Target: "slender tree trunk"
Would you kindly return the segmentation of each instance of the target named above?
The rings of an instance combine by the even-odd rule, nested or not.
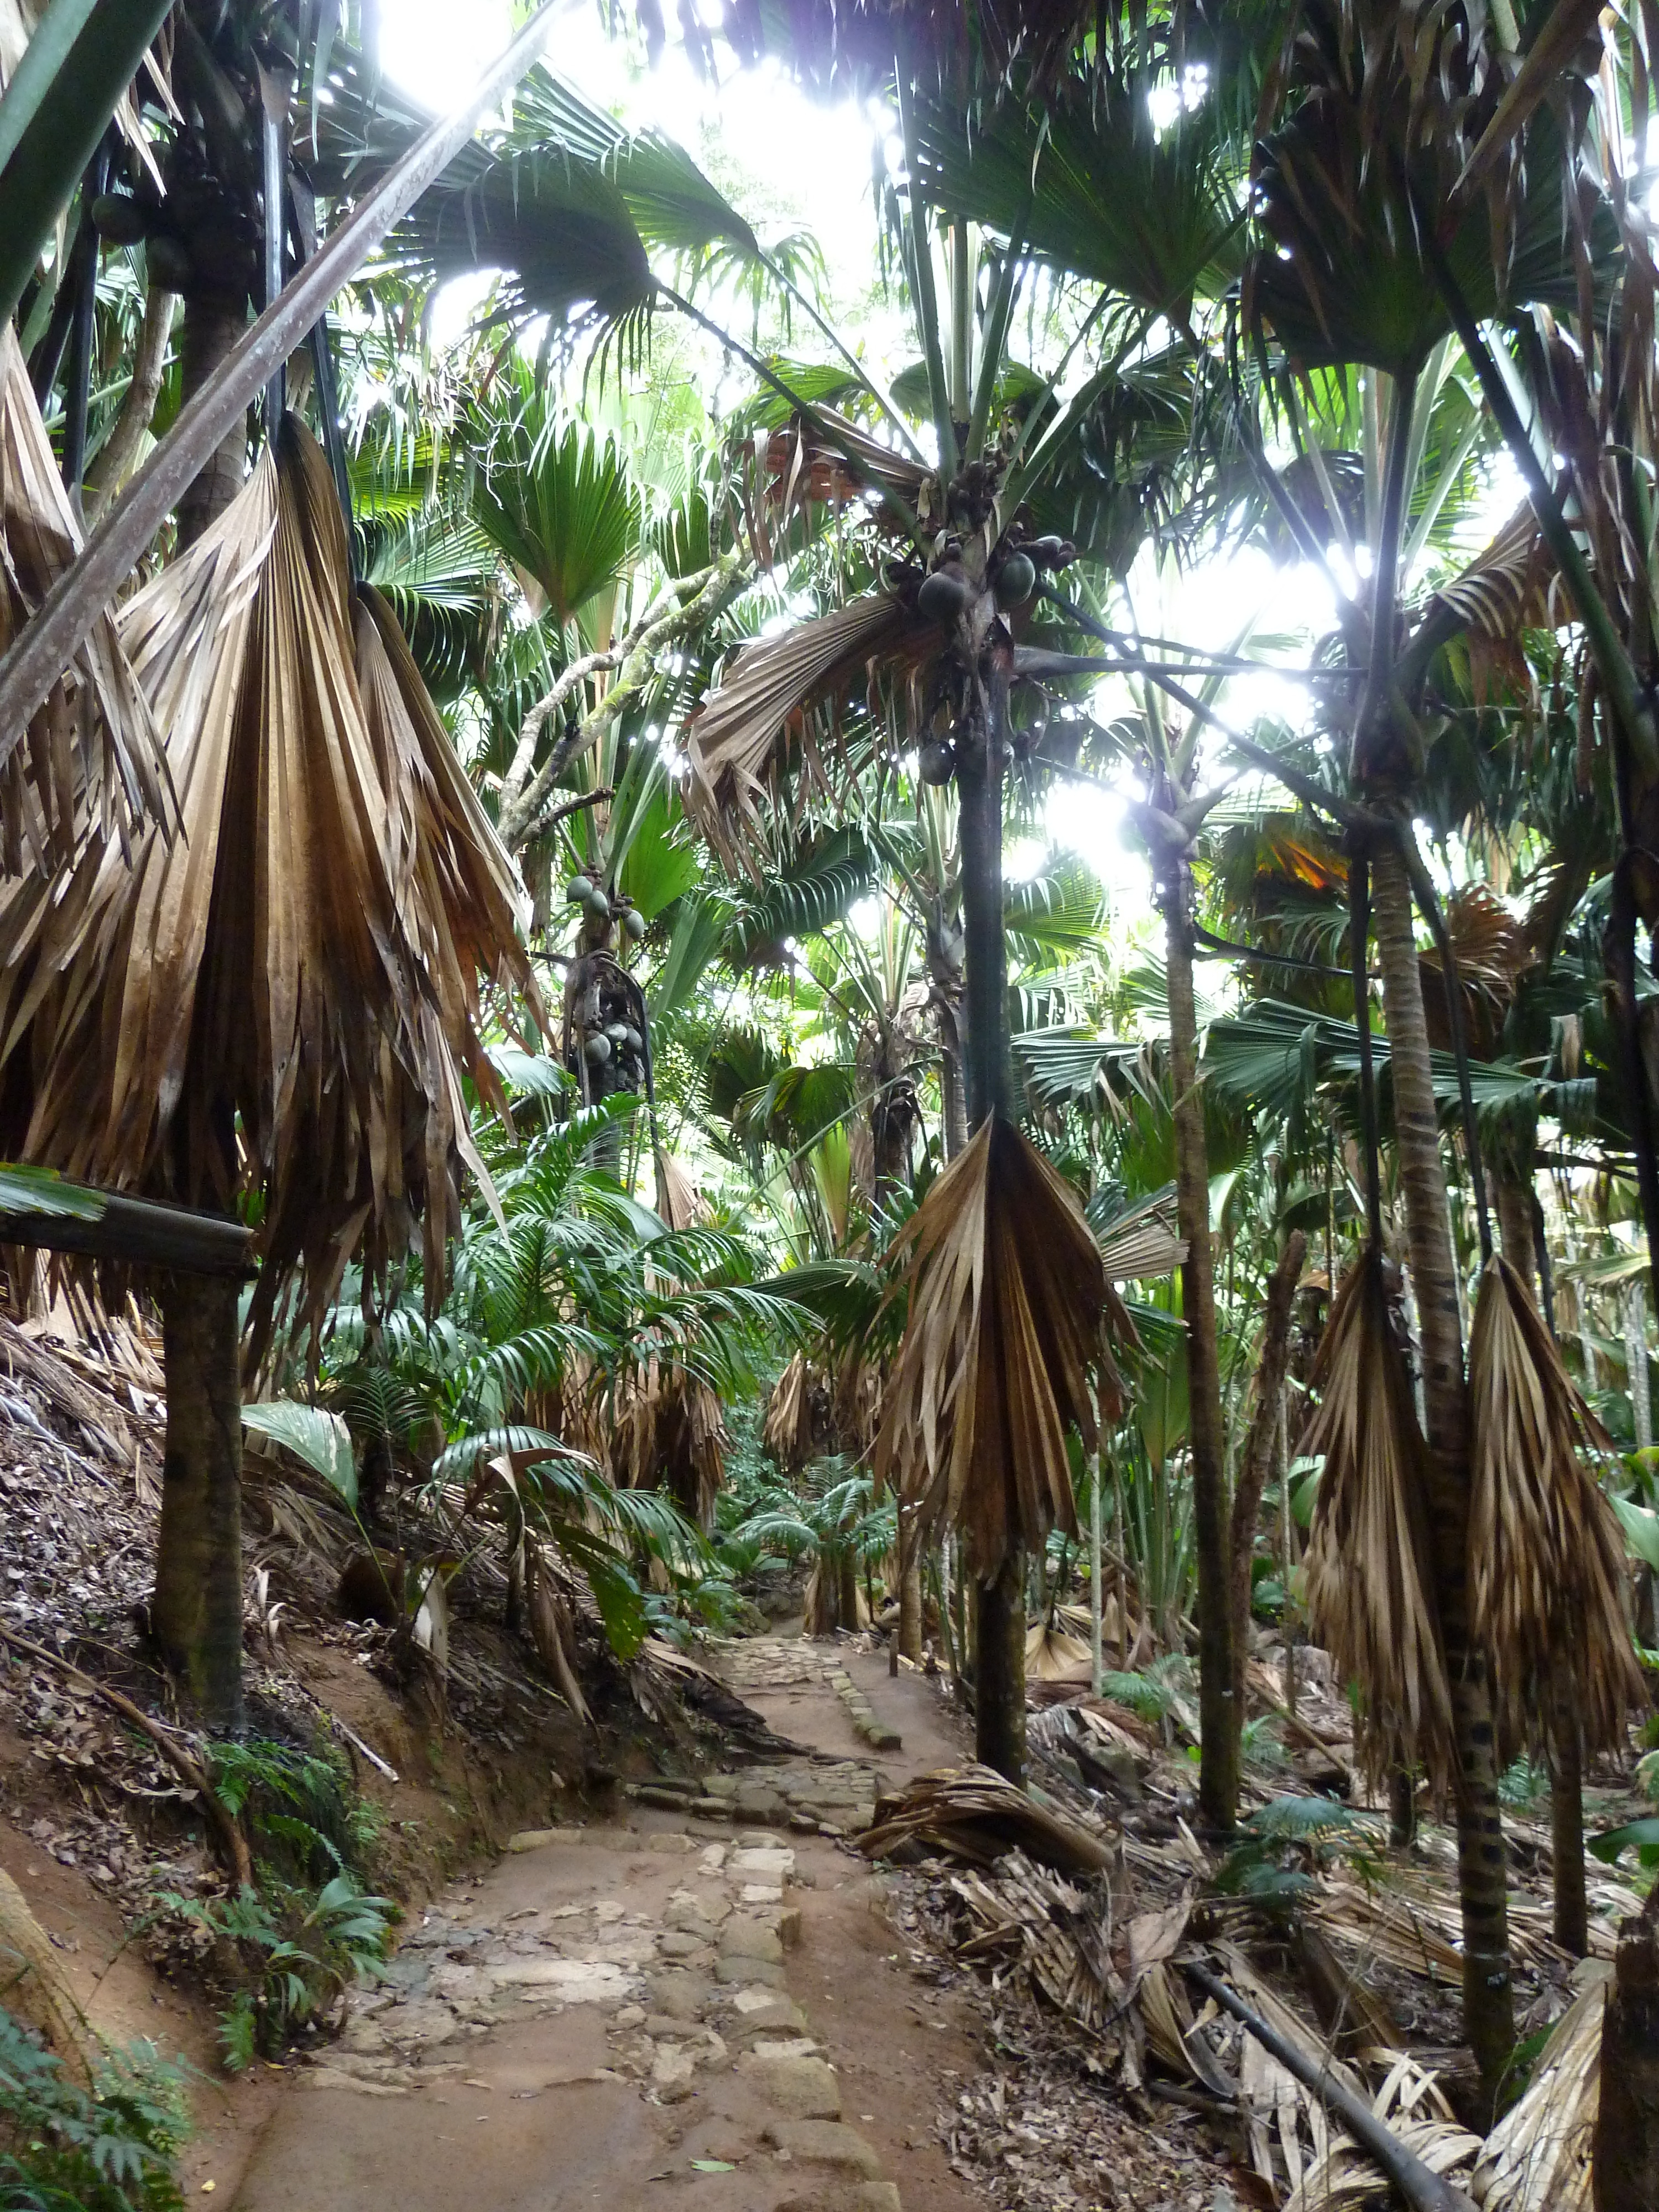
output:
[[[1097,1697],[1101,1693],[1103,1668],[1102,1559],[1102,1523],[1103,1504],[1101,1487],[1104,1469],[1103,1454],[1096,1452],[1091,1467],[1090,1529],[1091,1641],[1091,1686]]]
[[[1431,1474],[1437,1595],[1446,1653],[1460,1771],[1456,1808],[1460,1895],[1464,1936],[1464,2029],[1488,2087],[1493,2088],[1515,2044],[1504,1849],[1491,1704],[1483,1658],[1471,1645],[1468,1630],[1466,1547],[1469,1486],[1468,1399],[1458,1318],[1456,1273],[1444,1171],[1441,1158],[1409,879],[1402,856],[1391,841],[1380,844],[1373,860],[1373,908],[1391,1059],[1397,1148],[1406,1207],[1411,1266],[1419,1304]]]
[[[209,1729],[232,1733],[241,1726],[240,1382],[237,1285],[233,1281],[175,1274],[161,1279],[167,1425],[152,1625],[161,1654],[191,1692]],[[242,482],[246,439],[240,423],[180,502],[178,517],[180,549],[194,543],[234,499]],[[215,300],[191,300],[185,313],[184,398],[206,380],[240,334],[246,317]]]
[[[148,295],[145,315],[132,362],[130,385],[113,428],[94,459],[87,480],[85,506],[88,525],[94,521],[110,498],[118,492],[131,471],[154,415],[167,356],[176,301],[175,295],[154,286]]]
[[[152,1628],[162,1656],[186,1687],[205,1724],[216,1733],[234,1732],[242,1723],[241,1646],[243,1604],[240,1542],[240,1406],[237,1284],[233,1280],[173,1273],[161,1286],[167,1392],[167,1425],[156,1582],[152,1605]]]
[[[1654,1441],[1646,1340],[1646,1300],[1644,1284],[1636,1280],[1625,1285],[1620,1297],[1621,1320],[1626,1357],[1628,1389],[1637,1448],[1650,1449]]]
[[[899,1524],[899,1618],[894,1654],[920,1665],[923,1658],[922,1612],[923,1601],[921,1540],[913,1529],[906,1529],[902,1513]]]
[[[857,1564],[852,1550],[848,1547],[839,1551],[836,1562],[836,1585],[838,1626],[849,1632],[856,1632],[859,1624]]]
[[[1659,1887],[1654,1887],[1639,1917],[1625,1923],[1618,1948],[1613,1984],[1607,1995],[1601,2051],[1600,2088],[1594,2148],[1594,2202],[1596,2212],[1655,2212],[1659,2204]]]
[[[1024,1654],[1026,1627],[1024,1551],[1012,1551],[994,1580],[975,1583],[977,1630],[975,1643],[975,1757],[1020,1786],[1024,1786],[1026,1755]]]
[[[1179,1231],[1188,1248],[1181,1274],[1188,1353],[1188,1441],[1198,1588],[1200,1729],[1200,1813],[1211,1831],[1225,1834],[1235,1824],[1238,1787],[1239,1705],[1234,1676],[1224,1449],[1209,1214],[1209,1185],[1202,1103],[1198,1089],[1197,1030],[1194,988],[1190,872],[1185,860],[1172,860],[1159,895],[1165,925]]]
[[[944,1154],[947,1162],[955,1158],[965,1148],[968,1139],[966,1103],[960,1045],[942,1036],[940,1071]]]
[[[1249,1649],[1252,1571],[1258,1514],[1277,1445],[1281,1402],[1289,1357],[1291,1309],[1306,1249],[1305,1233],[1292,1230],[1267,1287],[1261,1355],[1256,1372],[1256,1401],[1241,1462],[1231,1516],[1230,1607],[1235,1684],[1234,1721],[1237,1739],[1242,1740],[1246,1701],[1244,1691]]]
[[[1006,686],[994,684],[988,725],[963,747],[958,769],[965,963],[963,1001],[968,1120],[975,1132],[993,1114],[1006,1114],[1009,1103],[1006,1023],[1006,959],[1002,893],[1002,807]],[[976,1583],[975,1713],[976,1757],[1023,1788],[1025,1774],[1024,1552],[1016,1547],[994,1579]]]

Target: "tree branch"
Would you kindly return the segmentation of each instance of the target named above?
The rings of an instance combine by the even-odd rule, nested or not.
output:
[[[94,459],[86,481],[85,516],[89,526],[125,479],[155,414],[169,346],[176,299],[174,294],[153,286],[148,295],[144,318],[133,360],[128,388],[113,428]]]
[[[513,763],[503,786],[498,817],[499,833],[509,853],[515,854],[546,831],[556,811],[550,803],[558,782],[573,762],[590,749],[656,674],[656,656],[664,647],[720,611],[747,579],[744,558],[736,552],[724,555],[708,568],[673,582],[670,593],[694,592],[690,600],[665,608],[660,599],[617,646],[603,654],[589,655],[563,672],[549,695],[526,714]],[[619,672],[604,697],[575,730],[559,738],[532,776],[528,769],[542,726],[589,674],[613,668]]]

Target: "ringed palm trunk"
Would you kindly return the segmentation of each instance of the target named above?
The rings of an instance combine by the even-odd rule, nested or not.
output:
[[[1469,1643],[1466,1552],[1469,1483],[1468,1410],[1450,1222],[1439,1144],[1409,878],[1400,850],[1387,841],[1373,859],[1373,910],[1389,1044],[1397,1146],[1412,1271],[1418,1298],[1427,1425],[1437,1595],[1449,1677],[1459,1771],[1456,1808],[1459,1882],[1463,1936],[1465,2033],[1489,2089],[1494,2087],[1514,2045],[1514,2020],[1507,1927],[1505,1866],[1491,1703],[1483,1657]]]
[[[242,1726],[240,1503],[240,1389],[238,1285],[232,1279],[169,1274],[160,1281],[167,1403],[162,1495],[151,1624],[155,1639],[167,1665],[185,1685],[204,1724],[215,1733],[235,1733]],[[179,503],[179,548],[194,543],[234,500],[242,481],[246,436],[240,423]],[[213,297],[187,301],[182,344],[184,397],[187,400],[238,340],[246,315]]]
[[[963,749],[958,771],[963,902],[965,942],[964,993],[966,1102],[969,1130],[975,1130],[991,1114],[1007,1113],[1006,956],[1002,905],[1002,793],[1006,752],[1006,681],[993,672],[989,690],[990,711],[984,726]],[[1011,1550],[995,1577],[976,1583],[975,1673],[975,1753],[978,1759],[1023,1788],[1025,1771],[1024,1554],[1018,1547]]]
[[[1574,1701],[1565,1684],[1558,1683],[1552,1691],[1549,1760],[1551,1798],[1554,1938],[1575,1957],[1584,1957],[1588,1948],[1588,1915],[1582,1808],[1583,1761],[1580,1733]],[[1518,1274],[1534,1305],[1538,1303],[1535,1264],[1536,1245],[1531,1179],[1516,1172],[1519,1161],[1501,1162],[1496,1187],[1503,1255]]]
[[[1200,1811],[1208,1828],[1224,1834],[1235,1825],[1238,1785],[1240,1705],[1235,1687],[1230,1539],[1209,1208],[1209,1182],[1201,1099],[1199,1092],[1189,866],[1184,858],[1171,860],[1159,896],[1165,927],[1179,1232],[1188,1249],[1181,1275],[1188,1370],[1188,1438],[1198,1583],[1200,1732]]]

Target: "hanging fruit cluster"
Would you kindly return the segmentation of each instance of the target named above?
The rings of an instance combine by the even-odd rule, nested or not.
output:
[[[1028,539],[1018,524],[1013,524],[997,542],[988,557],[983,581],[976,581],[964,558],[963,541],[953,536],[942,538],[933,568],[923,576],[912,566],[891,571],[888,582],[905,597],[913,591],[916,612],[943,629],[953,631],[972,610],[975,633],[988,632],[996,615],[1009,615],[1026,605],[1036,592],[1040,572],[1059,573],[1077,558],[1073,544],[1052,534]],[[951,782],[957,769],[959,728],[949,712],[949,682],[942,685],[934,703],[940,723],[917,749],[917,772],[922,783],[940,787]]]
[[[568,902],[581,910],[577,950],[567,972],[564,990],[565,1060],[580,1085],[584,1103],[592,1103],[607,1096],[649,1087],[649,1057],[646,1008],[641,988],[618,957],[618,940],[637,944],[646,933],[643,916],[627,901],[612,896],[593,875],[585,872],[574,877],[567,887]]]

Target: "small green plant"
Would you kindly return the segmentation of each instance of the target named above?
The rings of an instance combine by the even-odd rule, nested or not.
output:
[[[256,2055],[272,2053],[314,2021],[352,1979],[376,1978],[384,1964],[386,1938],[396,1908],[389,1899],[364,1893],[350,1874],[337,1874],[313,1898],[289,1886],[271,1883],[260,1891],[245,1887],[234,1899],[188,1899],[177,1893],[162,1893],[157,1902],[214,1942],[232,1945],[249,1973],[248,1985],[238,1990],[220,2021],[227,2069],[242,2071]]]
[[[1283,1743],[1276,1716],[1266,1713],[1245,1723],[1241,1731],[1240,1752],[1243,1763],[1248,1767],[1282,1770],[1290,1765],[1289,1756]]]
[[[1514,1761],[1499,1779],[1499,1801],[1508,1810],[1530,1811],[1548,1787],[1549,1778],[1547,1768],[1523,1755]]]
[[[1177,1724],[1191,1734],[1196,1731],[1196,1716],[1188,1696],[1194,1687],[1194,1671],[1190,1659],[1184,1653],[1172,1652],[1154,1660],[1144,1670],[1126,1672],[1108,1670],[1102,1675],[1103,1694],[1128,1710],[1146,1724],[1161,1728],[1165,1743],[1170,1742]]]
[[[90,2094],[67,2077],[60,2060],[41,2048],[19,2023],[0,2009],[0,2212],[179,2212],[184,2202],[176,2176],[175,2154],[185,2135],[185,2067],[161,2059],[152,2044],[139,2041],[102,2062]]]
[[[1380,1832],[1376,1818],[1325,1796],[1293,1795],[1278,1797],[1254,1811],[1241,1825],[1241,1840],[1224,1859],[1215,1877],[1215,1887],[1223,1893],[1291,1902],[1315,1888],[1315,1872],[1331,1857],[1343,1858],[1368,1884],[1381,1876]]]
[[[222,1741],[213,1746],[211,1778],[215,1794],[232,1815],[246,1820],[258,1852],[284,1879],[298,1884],[320,1884],[338,1872],[361,1871],[380,1832],[378,1808],[356,1791],[345,1760],[325,1739],[308,1751],[268,1739],[253,1738],[240,1742]]]

